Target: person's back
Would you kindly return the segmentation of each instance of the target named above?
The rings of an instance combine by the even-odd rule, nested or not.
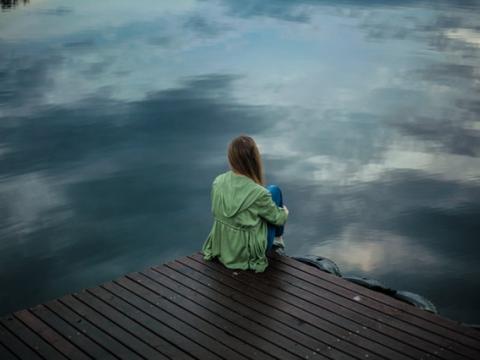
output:
[[[254,141],[250,137],[242,136],[233,140],[229,147],[229,162],[232,170],[217,176],[212,185],[212,212],[215,220],[209,235],[202,248],[205,260],[209,260],[216,257],[227,267],[235,269],[251,269],[259,272],[264,271],[268,264],[265,252],[271,246],[272,242],[267,240],[268,226],[275,234],[275,226],[283,225],[287,219],[288,211],[285,207],[280,207],[273,201],[271,192],[263,186],[263,177],[260,157]]]

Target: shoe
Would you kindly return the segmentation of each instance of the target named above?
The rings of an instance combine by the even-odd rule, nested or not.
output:
[[[274,247],[285,248],[285,244],[283,238],[283,236],[277,236],[279,237],[275,237],[273,241],[273,245]]]
[[[283,255],[287,254],[285,252],[285,246],[283,238],[283,236],[278,236],[280,237],[275,237],[272,246],[272,251],[279,255],[285,256]]]
[[[272,249],[274,253],[280,256],[286,256],[286,253],[284,249],[280,247],[273,247]]]

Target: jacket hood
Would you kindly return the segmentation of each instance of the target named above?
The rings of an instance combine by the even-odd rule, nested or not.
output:
[[[232,217],[251,206],[262,193],[265,189],[246,176],[234,174],[231,170],[218,176],[213,183],[212,198],[212,212],[215,208],[217,213],[227,218]]]

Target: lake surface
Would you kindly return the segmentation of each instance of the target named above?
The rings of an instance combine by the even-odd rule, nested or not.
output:
[[[254,137],[262,149],[268,182],[281,185],[290,214],[285,236],[288,255],[314,254],[332,258],[344,273],[373,277],[395,288],[419,293],[434,301],[441,314],[465,322],[480,323],[480,1],[412,1],[278,1],[98,1],[34,0],[25,2],[3,1],[0,19],[0,315],[200,250],[211,226],[210,185],[215,176],[227,169],[225,150],[230,139],[244,132]]]

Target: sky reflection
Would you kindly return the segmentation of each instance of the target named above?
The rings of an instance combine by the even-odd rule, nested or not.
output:
[[[0,233],[1,285],[11,290],[0,296],[0,313],[17,309],[197,250],[210,228],[209,199],[210,183],[217,173],[225,169],[225,150],[230,137],[247,132],[257,138],[265,158],[268,180],[284,187],[291,216],[287,229],[288,251],[291,255],[317,254],[335,259],[343,271],[379,278],[391,286],[428,295],[444,315],[470,322],[480,321],[479,259],[476,238],[480,208],[480,102],[478,1],[340,1],[194,1],[170,2],[142,1],[140,5],[125,1],[106,2],[35,1],[0,14]],[[451,288],[464,296],[454,300],[446,298]]]

